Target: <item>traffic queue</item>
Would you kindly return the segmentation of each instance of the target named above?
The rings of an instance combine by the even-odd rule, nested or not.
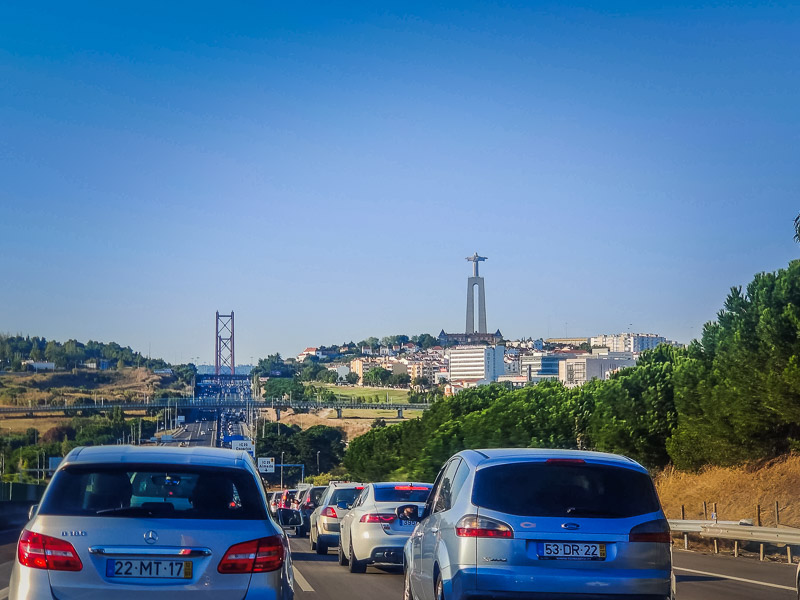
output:
[[[356,574],[387,565],[403,568],[403,600],[445,600],[536,597],[674,600],[670,531],[650,476],[641,465],[623,456],[583,451],[532,449],[465,450],[448,459],[433,482],[340,482],[267,492],[248,452],[206,447],[176,448],[165,447],[102,446],[73,449],[60,465],[20,537],[9,587],[9,600],[138,598],[146,593],[152,600],[269,598],[291,600],[296,592],[290,536],[309,536],[312,550],[323,556],[335,549],[339,564]]]

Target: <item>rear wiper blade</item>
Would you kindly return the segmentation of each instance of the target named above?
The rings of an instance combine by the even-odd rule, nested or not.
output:
[[[604,517],[615,518],[619,516],[617,513],[607,511],[603,511],[590,508],[586,507],[570,507],[565,510],[568,515],[579,515],[599,517]]]
[[[98,510],[95,514],[102,515],[107,515],[111,514],[139,516],[151,516],[155,513],[151,509],[137,506],[135,507],[121,507]]]

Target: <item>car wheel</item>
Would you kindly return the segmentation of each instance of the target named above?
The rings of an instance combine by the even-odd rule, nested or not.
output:
[[[367,564],[366,561],[358,560],[353,551],[352,542],[351,540],[349,547],[349,571],[352,573],[365,573]]]
[[[403,596],[403,600],[415,600],[414,598],[410,580],[410,572],[407,566],[404,570],[404,579]]]
[[[342,566],[348,566],[349,562],[346,556],[345,555],[341,545],[340,545],[338,549],[338,564]]]
[[[320,555],[326,555],[328,552],[328,545],[318,540],[316,544],[316,553]]]
[[[444,600],[443,583],[441,575],[437,575],[436,583],[435,588],[435,600]]]
[[[311,550],[315,550],[317,546],[317,544],[314,538],[313,532],[310,536],[310,542]]]

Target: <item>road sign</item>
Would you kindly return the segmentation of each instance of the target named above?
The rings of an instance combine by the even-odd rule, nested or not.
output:
[[[253,443],[249,440],[235,440],[231,442],[231,448],[234,450],[245,451],[253,455],[254,451],[254,447]]]
[[[180,424],[181,424],[185,423],[185,416],[180,415],[176,417],[176,422]]]
[[[264,473],[275,473],[275,457],[258,457],[258,468],[259,472]]]

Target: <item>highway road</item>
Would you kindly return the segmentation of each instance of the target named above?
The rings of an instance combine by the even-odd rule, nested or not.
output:
[[[796,600],[794,589],[795,566],[778,563],[762,563],[749,559],[710,555],[676,549],[673,557],[678,584],[678,599],[684,600]],[[402,571],[397,568],[379,568],[369,567],[366,574],[351,574],[337,563],[335,549],[326,556],[320,556],[311,551],[308,538],[290,538],[296,578],[296,592],[298,600],[371,600],[375,598],[400,600],[402,596]],[[213,412],[192,411],[187,416],[187,423],[171,444],[213,445],[217,421]],[[0,600],[7,600],[11,567],[14,560],[19,529],[0,531]],[[242,434],[242,424],[230,422],[230,433]],[[226,423],[224,434],[229,431]]]
[[[796,600],[793,584],[796,566],[777,563],[760,563],[751,559],[709,555],[676,549],[675,560],[679,600]],[[335,551],[331,550],[327,556],[320,556],[311,551],[308,539],[291,537],[290,541],[296,576],[296,592],[298,600],[372,600],[377,597],[386,600],[400,600],[402,595],[402,571],[397,568],[368,568],[366,574],[351,574],[337,563]],[[8,596],[8,585],[19,529],[0,531],[0,600],[6,600]]]

